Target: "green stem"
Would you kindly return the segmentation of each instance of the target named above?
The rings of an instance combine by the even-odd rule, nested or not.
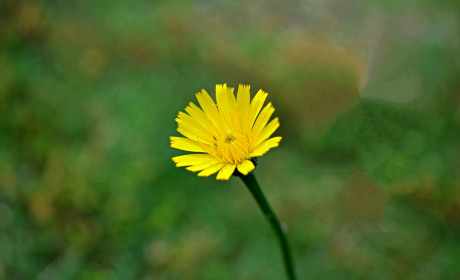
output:
[[[286,227],[282,225],[272,209],[266,198],[255,177],[253,173],[249,173],[248,175],[244,176],[242,175],[240,176],[243,181],[257,202],[259,206],[263,213],[270,223],[276,234],[280,243],[282,250],[284,263],[287,275],[290,280],[295,280],[294,265],[291,255],[289,246],[286,235],[287,233]]]

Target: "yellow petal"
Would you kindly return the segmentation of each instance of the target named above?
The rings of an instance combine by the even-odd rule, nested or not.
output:
[[[190,101],[189,106],[188,105],[185,109],[188,114],[192,117],[196,119],[200,122],[205,126],[206,126],[206,124],[209,120],[203,110],[201,109],[192,102],[191,103]]]
[[[203,110],[209,119],[213,121],[216,125],[216,126],[220,128],[222,127],[222,123],[219,112],[214,102],[207,92],[203,89],[201,93],[197,93],[196,96]]]
[[[251,172],[251,171],[255,169],[255,167],[253,163],[249,160],[246,160],[242,163],[237,165],[238,171],[244,175],[246,175]]]
[[[270,149],[278,146],[280,141],[281,141],[282,137],[274,137],[263,142],[256,147],[250,155],[252,157],[259,157],[263,155],[270,150]]]
[[[193,129],[184,125],[185,124],[179,124],[177,130],[179,132],[184,136],[194,141],[205,143],[209,145],[210,144],[214,143],[213,139],[211,138],[211,134],[209,135],[202,133],[200,133]]]
[[[269,138],[276,130],[280,125],[279,120],[278,118],[274,118],[269,124],[265,126],[262,130],[253,140],[253,146],[255,147],[261,143],[265,140]]]
[[[186,169],[190,171],[195,172],[203,170],[213,166],[219,162],[215,159],[207,161],[191,166],[187,167]]]
[[[234,131],[239,131],[240,126],[239,125],[239,120],[237,110],[237,105],[233,91],[234,91],[234,88],[231,88],[227,87],[227,104],[228,110],[227,115],[227,119],[230,125]]]
[[[228,180],[233,173],[236,167],[236,164],[227,164],[227,165],[223,167],[217,175],[217,180]]]
[[[195,152],[206,152],[203,148],[198,142],[191,140],[187,138],[179,137],[170,137],[171,143],[171,147],[182,150],[186,151]]]
[[[237,106],[238,112],[240,116],[242,119],[246,119],[247,113],[249,109],[250,99],[250,87],[249,85],[245,86],[241,84],[240,84],[238,89],[237,96]]]
[[[202,142],[209,144],[213,143],[214,141],[212,137],[212,133],[206,128],[201,125],[200,123],[184,113],[180,112],[179,114],[180,118],[176,118],[177,124],[178,122],[178,127],[177,131],[186,137],[192,140],[196,141],[200,140]]]
[[[219,130],[216,126],[206,115],[199,107],[194,104],[195,103],[190,102],[189,105],[185,109],[188,114],[193,118],[199,122],[205,127],[209,130],[213,132],[214,134],[218,134]]]
[[[214,158],[213,156],[206,154],[188,154],[190,155],[185,155],[174,157],[171,159],[176,163],[176,167],[190,166],[202,163]]]
[[[179,111],[178,118],[180,120],[186,125],[197,130],[202,133],[207,134],[209,134],[209,131],[207,127],[195,118],[189,115]]]
[[[255,120],[263,105],[268,94],[262,90],[259,90],[259,91],[256,95],[252,101],[250,105],[248,114],[247,118],[249,125],[250,128],[252,128],[252,124],[253,126]]]
[[[271,116],[275,110],[271,103],[268,103],[266,107],[262,110],[257,118],[257,119],[252,130],[254,140],[255,138],[256,140],[258,136],[269,120]]]
[[[199,173],[198,172],[198,176],[203,177],[207,177],[217,172],[222,169],[225,165],[224,163],[217,163],[217,164],[204,170]]]
[[[228,112],[227,101],[227,88],[226,84],[222,85],[221,84],[217,84],[216,87],[216,99],[219,112],[221,116],[221,117],[225,117],[225,113]]]

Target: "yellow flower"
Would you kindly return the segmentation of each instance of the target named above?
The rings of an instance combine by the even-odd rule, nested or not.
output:
[[[250,158],[260,157],[272,148],[277,147],[282,137],[276,137],[268,139],[280,125],[277,117],[269,123],[268,122],[275,109],[270,102],[262,109],[263,104],[268,94],[260,89],[254,98],[250,103],[250,86],[239,85],[236,100],[233,93],[234,89],[220,84],[216,86],[216,94],[217,106],[205,90],[196,94],[199,103],[202,109],[191,102],[185,109],[188,114],[179,111],[177,119],[178,125],[177,130],[186,137],[170,137],[171,147],[182,150],[199,153],[179,156],[172,158],[177,167],[189,166],[185,169],[195,172],[201,171],[198,176],[207,177],[219,171],[217,180],[228,180],[236,169],[245,176],[255,168]]]

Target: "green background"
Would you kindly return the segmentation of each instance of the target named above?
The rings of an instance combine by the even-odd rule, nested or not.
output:
[[[191,101],[196,103],[195,93],[205,88],[213,97],[216,83],[225,83],[237,89],[239,83],[250,84],[252,96],[260,88],[267,91],[282,125],[275,134],[284,138],[279,146],[260,158],[255,174],[275,210],[288,227],[299,279],[460,279],[460,1],[293,1],[89,1],[26,1],[4,0],[0,2],[0,279],[285,279],[278,242],[243,183],[236,176],[225,182],[216,181],[214,176],[205,179],[174,165],[170,157],[187,153],[169,147],[169,136],[177,136],[175,117]]]

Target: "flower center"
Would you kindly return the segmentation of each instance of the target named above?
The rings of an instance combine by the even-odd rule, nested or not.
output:
[[[249,153],[249,148],[248,137],[228,129],[222,132],[220,139],[216,139],[216,152],[217,156],[221,158],[223,162],[234,163],[242,163],[247,157]]]
[[[234,134],[230,132],[228,132],[227,134],[226,132],[225,139],[225,143],[230,144],[234,141],[235,141],[236,138]]]

